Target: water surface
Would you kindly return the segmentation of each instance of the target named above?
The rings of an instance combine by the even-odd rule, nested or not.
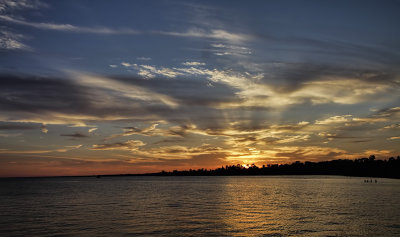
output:
[[[400,180],[388,179],[378,179],[378,183],[365,183],[363,178],[331,176],[230,176],[228,177],[103,177],[99,179],[91,177],[12,179],[0,179],[0,232],[2,236],[231,236],[400,236]]]

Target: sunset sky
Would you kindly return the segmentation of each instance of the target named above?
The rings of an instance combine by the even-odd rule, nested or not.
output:
[[[400,1],[181,1],[177,0],[143,1],[54,1],[0,0],[0,176],[37,176],[139,173],[200,168],[214,168],[230,164],[251,164],[284,163],[365,157],[374,154],[378,159],[400,155]]]

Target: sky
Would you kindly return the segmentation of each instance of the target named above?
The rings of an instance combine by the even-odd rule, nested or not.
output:
[[[316,1],[181,1],[177,0],[141,1],[91,1],[87,0],[51,1],[0,0],[0,176],[41,176],[140,173],[203,168],[213,168],[234,164],[280,164],[298,161],[317,161],[337,159],[352,159],[374,155],[379,159],[400,155],[400,1]]]

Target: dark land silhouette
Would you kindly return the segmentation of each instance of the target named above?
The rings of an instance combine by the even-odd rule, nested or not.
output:
[[[254,164],[245,166],[239,164],[237,165],[229,165],[214,169],[192,169],[180,171],[176,170],[169,172],[164,171],[157,173],[140,174],[140,175],[163,176],[219,176],[242,175],[338,175],[347,176],[370,177],[395,178],[400,178],[400,156],[397,156],[397,158],[391,157],[385,160],[377,160],[373,154],[368,158],[361,158],[353,160],[347,159],[342,159],[327,161],[315,162],[307,161],[303,163],[299,161],[289,164],[269,164],[259,167]],[[124,174],[127,175],[137,175],[135,174]],[[108,175],[102,175],[96,177],[106,176]]]

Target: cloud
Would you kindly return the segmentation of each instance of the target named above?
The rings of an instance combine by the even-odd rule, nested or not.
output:
[[[154,124],[149,127],[141,129],[134,127],[130,127],[124,128],[124,133],[120,134],[116,134],[111,136],[110,138],[122,137],[125,136],[137,135],[152,136],[162,136],[163,134],[157,129],[155,128],[159,125],[158,124]]]
[[[396,140],[400,139],[400,136],[396,136],[398,137],[391,137],[386,140]]]
[[[36,128],[38,127],[31,124],[19,123],[1,123],[0,126],[0,130],[31,130]]]
[[[287,143],[299,142],[300,140],[301,142],[308,141],[310,139],[310,135],[296,135],[294,136],[285,136],[282,138],[276,141],[276,143],[280,144]]]
[[[128,80],[116,79],[92,76],[87,76],[83,74],[75,74],[68,78],[61,78],[43,77],[20,75],[21,76],[9,75],[0,75],[0,109],[2,112],[0,115],[0,121],[12,122],[50,124],[63,124],[79,126],[85,126],[92,121],[111,121],[127,119],[132,119],[152,121],[159,121],[161,114],[168,113],[172,110],[178,108],[178,101],[173,97],[165,95],[161,92],[156,92],[152,86],[154,83],[142,85],[139,82],[144,80],[136,78],[129,78]]]
[[[139,149],[141,147],[146,145],[147,144],[139,140],[129,140],[125,142],[114,143],[110,144],[97,144],[93,145],[91,149],[94,150],[124,150],[135,151]]]
[[[324,70],[318,70],[316,75],[313,76],[314,80],[299,80],[294,85],[276,85],[275,80],[267,81],[264,79],[267,75],[263,73],[252,73],[246,72],[242,73],[232,70],[224,70],[200,68],[196,67],[184,68],[179,68],[175,67],[171,68],[132,64],[123,62],[123,66],[137,70],[138,74],[146,78],[154,78],[158,75],[171,78],[182,77],[199,77],[208,80],[212,85],[216,83],[224,84],[236,90],[235,95],[238,100],[232,103],[232,101],[220,104],[220,108],[251,107],[282,108],[294,105],[310,103],[314,105],[325,104],[358,104],[368,101],[372,99],[384,101],[392,100],[395,92],[399,87],[391,85],[392,81],[365,80],[355,77],[355,79],[352,71],[341,74],[323,75]]]
[[[40,1],[36,0],[1,0],[0,3],[0,13],[6,12],[9,11],[24,9],[33,9],[44,8],[48,7],[48,5]]]
[[[128,127],[124,128],[124,132],[121,134],[115,134],[109,137],[109,139],[126,136],[137,135],[157,137],[184,137],[190,134],[204,135],[208,135],[206,131],[199,129],[197,129],[196,125],[192,124],[187,124],[176,126],[170,126],[166,128],[158,128],[158,124],[153,124],[148,127],[142,128],[142,129],[135,127]]]
[[[384,126],[383,124],[392,123],[398,121],[396,106],[393,108],[388,108],[380,110],[376,110],[370,115],[363,117],[357,117],[353,115],[338,115],[319,120],[315,120],[315,124],[310,124],[306,130],[311,132],[317,135],[321,138],[326,139],[324,143],[328,143],[328,141],[334,141],[336,145],[341,143],[340,139],[347,139],[341,144],[345,146],[348,143],[360,143],[377,141],[395,135],[394,130],[397,124],[392,124]]]
[[[135,59],[142,61],[149,61],[153,59],[149,57],[148,57],[138,57]]]
[[[140,65],[142,71],[146,71],[153,74],[157,74],[163,76],[171,78],[174,78],[180,75],[182,75],[182,73],[174,71],[174,70],[168,68],[160,67],[162,68],[157,68],[153,66],[147,65]]]
[[[84,145],[80,144],[79,145],[75,145],[67,146],[65,147],[72,149],[78,149],[82,147]]]
[[[20,34],[16,34],[6,30],[1,30],[0,28],[0,50],[25,50],[29,51],[33,50],[33,49],[20,41],[20,40],[24,38],[24,36]]]
[[[319,134],[318,132],[318,136],[325,138],[329,139],[327,140],[340,139],[345,139],[358,138],[353,136],[348,136],[335,133],[324,132],[320,132]],[[365,136],[364,138],[366,138]]]
[[[182,65],[187,66],[204,66],[207,64],[205,63],[193,61],[186,61],[188,62],[183,62]]]
[[[283,158],[287,159],[287,161],[294,160],[305,160],[309,161],[318,160],[318,161],[323,160],[328,160],[341,158],[345,157],[349,153],[345,150],[337,148],[326,147],[312,146],[305,146],[301,147],[297,146],[288,146],[286,147],[280,147],[275,149],[275,157],[282,159]]]
[[[138,76],[120,77],[108,77],[76,72],[68,72],[66,77],[61,78],[30,76],[0,75],[0,121],[19,122],[30,122],[44,124],[66,124],[80,126],[102,121],[130,120],[167,121],[176,125],[195,124],[203,129],[210,125],[221,126],[234,120],[241,121],[245,119],[253,120],[250,111],[257,111],[265,116],[269,116],[277,112],[288,111],[289,106],[300,108],[316,97],[309,92],[309,99],[304,94],[299,98],[295,96],[298,91],[306,90],[301,87],[289,92],[277,90],[275,86],[266,83],[260,74],[240,73],[230,70],[207,69],[199,67],[169,68],[182,74],[175,78],[155,78],[151,80],[144,80]],[[345,122],[353,124],[370,123],[386,121],[395,121],[398,112],[396,108],[377,111],[375,116],[365,117],[360,117],[341,115],[337,117],[317,119],[316,124],[327,126]],[[382,97],[395,95],[395,93],[377,93]],[[333,81],[327,85],[332,91],[336,90]],[[345,90],[337,95],[339,97],[348,92]],[[348,88],[354,88],[358,85],[351,86],[346,82]],[[369,95],[362,100],[370,101]],[[127,66],[134,65],[126,62]]]
[[[218,43],[219,44],[213,44],[209,45],[214,49],[210,49],[209,51],[213,52],[214,55],[221,56],[229,55],[232,56],[232,55],[237,56],[243,56],[252,54],[252,52],[249,48],[242,46],[230,45]]]
[[[10,137],[16,137],[22,135],[21,133],[15,133],[11,134],[7,133],[0,133],[0,137],[7,137],[5,138]]]
[[[322,125],[326,125],[342,123],[351,122],[353,118],[352,119],[352,115],[338,115],[340,116],[335,116],[327,118],[328,119],[321,120],[317,120],[316,119],[315,124]]]
[[[66,136],[76,138],[84,138],[88,137],[87,135],[77,132],[76,132],[72,134],[62,134],[59,136]]]
[[[5,5],[0,5],[0,12],[4,13],[0,16],[0,20],[15,24],[27,26],[43,30],[61,31],[65,32],[82,33],[98,34],[121,35],[160,35],[178,37],[201,38],[217,40],[221,40],[229,42],[240,43],[251,39],[250,35],[229,32],[223,29],[216,29],[206,30],[198,28],[192,28],[184,32],[162,31],[155,30],[147,31],[142,31],[129,28],[119,28],[117,29],[103,26],[99,27],[92,27],[78,26],[70,24],[63,24],[43,22],[34,22],[26,20],[22,18],[16,18],[10,15],[4,14],[9,7]],[[28,8],[33,5],[16,4],[19,6],[14,9],[20,8],[18,9]],[[143,60],[144,57],[140,57],[143,58],[137,60]],[[6,2],[12,2],[11,0]],[[145,58],[146,61],[148,58]]]
[[[65,152],[68,150],[64,149],[46,150],[14,150],[4,149],[0,149],[0,154],[39,154],[55,152]]]
[[[249,35],[238,33],[234,33],[221,29],[216,29],[206,30],[199,28],[192,28],[184,32],[179,32],[157,31],[152,31],[153,34],[180,37],[202,38],[207,38],[211,39],[227,41],[228,42],[239,43],[251,40],[252,37]]]
[[[335,78],[333,79],[326,79],[322,81],[315,81],[304,83],[300,89],[290,94],[294,98],[296,98],[310,101],[314,104],[334,103],[341,104],[355,104],[370,100],[371,99],[391,90],[391,86],[379,83],[366,82],[361,80],[355,79],[345,79]]]
[[[373,114],[369,116],[363,117],[355,117],[352,115],[338,115],[326,118],[322,120],[315,120],[315,125],[322,125],[330,127],[335,126],[335,130],[339,129],[346,130],[351,129],[356,126],[370,125],[388,122],[395,121],[400,117],[400,110],[397,106],[392,108],[388,108],[377,111]],[[398,127],[398,123],[385,126],[378,130],[389,129],[394,129]],[[325,137],[329,137],[334,138],[335,136],[341,138],[335,134],[331,134],[323,132],[318,135]],[[343,138],[351,138],[346,136]],[[366,129],[365,127],[360,129]]]
[[[48,132],[48,130],[46,126],[44,125],[42,125],[41,130],[42,133],[47,134]]]
[[[33,22],[17,19],[10,16],[4,15],[0,15],[0,20],[12,23],[31,27],[43,30],[48,30],[59,31],[79,33],[83,33],[104,34],[120,34],[135,35],[142,34],[142,32],[135,30],[127,28],[123,29],[114,29],[106,27],[85,27],[68,24],[45,23],[41,22]]]
[[[274,157],[270,150],[278,147],[292,145],[297,146],[311,144],[319,144],[330,139],[334,139],[333,145],[341,147],[340,140],[335,138],[351,137],[359,141],[366,137],[359,132],[346,133],[357,125],[362,132],[374,121],[380,129],[384,126],[379,121],[395,123],[398,115],[397,107],[378,110],[368,117],[340,115],[318,118],[312,123],[306,121],[288,122],[265,119],[260,120],[260,114],[264,118],[275,111],[246,110],[242,107],[224,107],[223,105],[230,103],[238,105],[245,103],[246,99],[251,99],[253,95],[235,100],[249,84],[254,83],[255,90],[262,79],[244,73],[239,76],[220,70],[216,73],[212,70],[197,68],[213,76],[213,80],[209,79],[202,80],[185,76],[171,79],[162,79],[144,80],[138,77],[106,77],[81,73],[70,73],[70,77],[60,78],[25,76],[0,76],[0,107],[1,111],[0,120],[5,121],[35,122],[42,124],[71,124],[83,126],[100,123],[125,120],[146,122],[148,125],[125,127],[122,133],[111,131],[112,135],[104,135],[112,138],[130,136],[146,136],[153,146],[166,145],[166,143],[155,143],[163,138],[186,138],[179,143],[186,147],[195,147],[197,139],[215,139],[215,146],[223,149],[212,153],[235,160],[244,159],[262,159],[262,157]],[[142,148],[134,152],[136,156],[149,159],[153,156],[148,149]],[[177,158],[189,159],[201,153],[189,155],[185,152]],[[245,147],[256,148],[260,153],[241,151]],[[384,134],[377,136],[385,139],[397,134]],[[211,81],[215,87],[207,87],[206,81]],[[159,157],[172,159],[172,154]],[[176,103],[176,106],[169,106],[168,102]],[[165,123],[155,122],[163,119]],[[273,93],[281,93],[269,90]],[[322,132],[327,133],[323,137]],[[356,143],[361,147],[362,143]]]
[[[400,124],[390,124],[392,125],[385,126],[384,129],[393,129],[400,128]]]
[[[91,133],[98,129],[97,127],[93,128],[90,128],[88,131],[88,133]]]
[[[106,27],[91,27],[77,26],[70,24],[62,24],[42,22],[34,22],[18,19],[11,16],[5,15],[0,15],[0,19],[7,22],[31,27],[43,30],[48,30],[69,32],[78,33],[83,33],[119,35],[162,35],[178,37],[205,38],[221,40],[238,43],[249,40],[251,36],[243,34],[233,33],[220,29],[215,29],[207,31],[202,29],[191,29],[185,32],[151,31],[141,31],[129,28],[121,28],[117,29]],[[137,59],[142,61],[143,59]]]
[[[400,107],[391,107],[393,108],[389,108],[383,109],[378,111],[376,115],[374,115],[374,117],[381,118],[400,118]]]
[[[362,152],[357,152],[350,154],[347,155],[347,158],[353,159],[363,157],[369,157],[370,155],[374,155],[378,158],[387,158],[391,156],[396,156],[397,154],[392,150],[388,150],[380,149],[382,150],[374,149],[367,149]]]
[[[122,62],[121,65],[125,67],[132,68],[139,71],[138,74],[144,78],[148,78],[147,79],[156,77],[156,75],[163,76],[169,78],[174,78],[180,75],[184,75],[180,72],[169,68],[161,67],[157,68],[157,67],[149,65],[143,65],[131,64],[126,62]]]
[[[229,146],[228,150],[249,146],[258,146],[289,143],[301,143],[309,140],[310,136],[310,132],[303,130],[308,126],[308,122],[303,121],[296,124],[278,124],[272,125],[262,124],[255,126],[250,126],[236,122],[229,125],[223,124],[220,126],[216,124],[210,124],[210,126],[202,129],[194,124],[188,124],[184,126],[176,126],[170,127],[162,132],[163,136],[176,136],[187,137],[190,135],[196,135],[212,137],[218,137],[223,139],[225,145]]]
[[[83,86],[87,86],[91,88],[97,88],[102,90],[106,90],[108,93],[118,93],[118,96],[132,99],[156,103],[158,102],[164,104],[173,108],[180,106],[175,102],[173,98],[147,89],[146,88],[126,83],[109,78],[100,76],[84,74],[83,73],[71,72],[72,76],[77,79],[75,82]],[[113,101],[102,101],[108,104]]]
[[[85,105],[86,101],[84,94],[80,92],[80,89],[68,80],[60,80],[49,78],[30,76],[19,76],[1,75],[0,85],[0,107],[2,111],[0,118],[1,121],[19,122],[31,122],[43,124],[66,124],[69,120],[72,124],[79,121],[73,118],[78,111],[76,109]]]
[[[0,150],[0,154],[23,154],[32,155],[37,154],[56,153],[64,153],[69,151],[71,150],[78,149],[83,146],[81,145],[75,145],[71,146],[66,146],[62,148],[55,149],[41,150],[27,150],[23,149],[19,150],[1,149]]]
[[[170,160],[190,160],[196,156],[209,154],[210,155],[220,154],[219,158],[223,156],[227,153],[221,147],[215,146],[208,144],[202,144],[199,146],[192,146],[192,147],[180,145],[161,146],[161,147],[152,148],[145,150],[134,150],[133,152],[136,156],[141,157],[148,160],[157,160],[161,159]]]

